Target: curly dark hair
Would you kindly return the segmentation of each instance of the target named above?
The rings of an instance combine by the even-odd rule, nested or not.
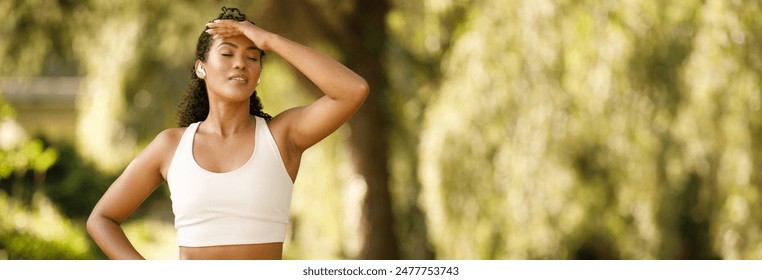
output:
[[[209,112],[209,105],[208,94],[204,80],[198,78],[193,67],[190,68],[191,79],[186,91],[181,98],[177,114],[179,119],[178,124],[181,127],[186,127],[193,123],[205,120]],[[206,61],[209,50],[212,40],[212,36],[205,31],[209,28],[207,26],[199,37],[197,44],[195,58],[201,61]],[[251,115],[261,117],[268,121],[273,117],[263,111],[263,106],[255,90],[250,99],[250,107],[249,111]],[[222,13],[215,19],[228,19],[242,21],[246,20],[245,14],[241,13],[239,9],[233,8],[222,7]],[[265,52],[260,49],[260,57],[264,58]],[[253,21],[248,21],[253,24]]]

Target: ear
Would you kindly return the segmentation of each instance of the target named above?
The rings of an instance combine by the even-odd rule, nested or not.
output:
[[[203,80],[204,78],[205,80],[206,74],[205,69],[202,62],[200,60],[196,60],[194,67],[194,70],[197,77]]]

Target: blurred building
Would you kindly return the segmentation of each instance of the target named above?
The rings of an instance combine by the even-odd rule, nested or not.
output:
[[[75,136],[75,129],[77,116],[76,105],[76,98],[82,78],[74,76],[62,77],[42,76],[38,77],[8,78],[0,78],[0,92],[4,97],[14,108],[16,112],[16,120],[30,136],[41,135],[49,139],[74,141]]]

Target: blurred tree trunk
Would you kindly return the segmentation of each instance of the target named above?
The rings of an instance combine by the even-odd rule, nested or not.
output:
[[[368,187],[363,212],[363,221],[365,236],[362,255],[366,259],[399,259],[399,253],[397,240],[394,234],[390,194],[388,186],[389,177],[388,162],[388,121],[382,105],[383,96],[388,86],[382,62],[382,54],[387,41],[387,37],[384,18],[389,9],[388,4],[384,1],[363,2],[357,1],[357,11],[347,19],[350,41],[354,44],[348,53],[347,66],[356,71],[367,80],[374,90],[349,124],[352,132],[349,139],[356,169],[365,178]]]
[[[331,4],[318,4],[308,1],[274,1],[264,20],[272,24],[273,30],[295,40],[308,43],[327,42],[337,47],[343,57],[342,63],[366,79],[372,91],[363,105],[348,122],[350,129],[349,144],[355,172],[363,178],[368,185],[362,213],[362,228],[363,248],[359,257],[365,259],[400,259],[398,240],[395,234],[389,187],[388,146],[389,121],[383,103],[388,86],[382,59],[388,37],[384,20],[389,9],[388,1],[360,1],[356,0],[342,3],[342,7],[352,7],[342,11],[337,7],[327,7]],[[301,83],[316,94],[321,95],[312,83],[302,75],[298,74]],[[299,19],[296,25],[293,19]]]

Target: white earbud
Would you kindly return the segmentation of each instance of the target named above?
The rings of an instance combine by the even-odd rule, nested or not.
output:
[[[197,71],[201,74],[201,78],[205,77],[206,73],[205,74],[205,70],[202,66],[198,66]]]

